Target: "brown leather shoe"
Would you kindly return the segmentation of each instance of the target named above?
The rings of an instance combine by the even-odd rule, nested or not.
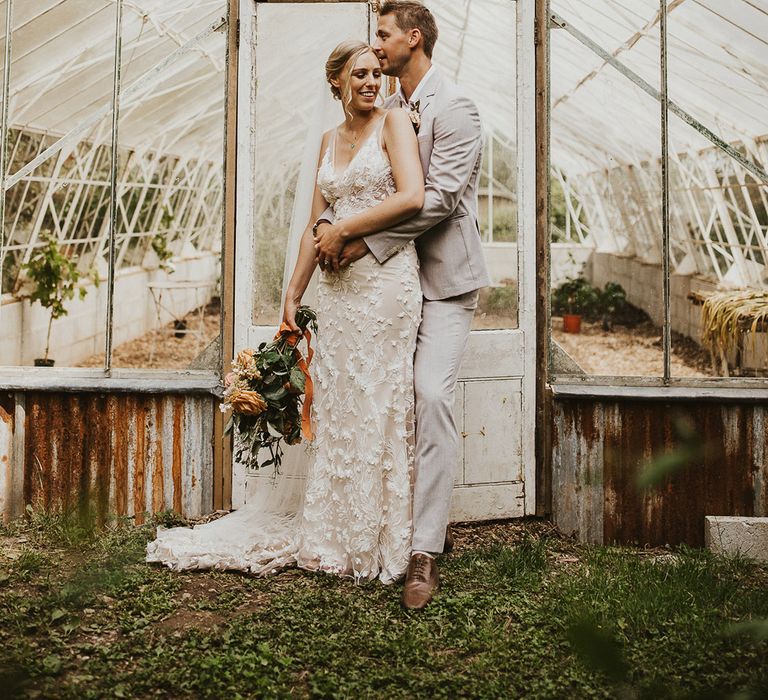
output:
[[[445,538],[443,552],[445,554],[451,553],[454,547],[454,538],[449,524],[446,528]]]
[[[401,601],[402,607],[409,610],[420,610],[426,607],[439,588],[439,574],[435,559],[423,554],[416,553],[411,556],[406,575]]]

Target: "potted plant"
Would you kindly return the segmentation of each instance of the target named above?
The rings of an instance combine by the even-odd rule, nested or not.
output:
[[[598,292],[587,280],[580,276],[576,278],[569,278],[554,290],[552,296],[552,308],[554,313],[562,314],[563,320],[563,331],[570,333],[580,333],[582,316],[589,316],[594,313],[599,301]]]
[[[598,292],[598,307],[602,317],[602,328],[606,331],[612,331],[616,313],[619,314],[625,309],[627,302],[626,293],[624,289],[620,284],[612,282],[607,282],[603,290]]]
[[[99,280],[95,269],[85,274],[78,270],[76,261],[71,260],[61,248],[55,236],[48,232],[41,235],[43,245],[36,250],[29,261],[21,267],[35,287],[29,296],[32,302],[38,302],[50,312],[44,356],[34,360],[35,366],[54,366],[54,360],[48,357],[53,320],[68,314],[65,303],[73,298],[76,292],[82,300],[87,294],[87,287],[77,285],[81,277],[90,277],[97,287]]]

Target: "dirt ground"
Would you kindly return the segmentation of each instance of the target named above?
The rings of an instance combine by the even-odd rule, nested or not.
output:
[[[613,331],[604,331],[600,322],[582,322],[580,334],[564,333],[562,318],[552,317],[552,336],[575,361],[589,374],[609,376],[661,376],[663,372],[662,330],[648,321],[634,326],[615,325]],[[700,377],[713,376],[709,354],[689,338],[673,332],[671,365],[672,377]]]
[[[161,329],[152,331],[139,338],[117,346],[113,351],[113,368],[167,369],[185,369],[219,335],[220,321],[220,307],[217,300],[208,304],[204,311],[202,324],[197,310],[190,312],[182,320],[189,332],[176,334],[173,321]],[[82,367],[99,367],[103,365],[103,354],[97,354],[82,362]]]

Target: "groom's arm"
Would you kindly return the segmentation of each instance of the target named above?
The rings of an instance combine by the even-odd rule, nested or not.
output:
[[[335,216],[332,207],[328,207],[315,222],[315,226],[319,226],[320,224],[325,223],[331,224],[335,223]]]
[[[437,115],[433,123],[434,135],[434,144],[425,186],[425,197],[424,206],[418,214],[390,229],[365,236],[364,241],[379,263],[384,263],[405,244],[440,223],[455,211],[464,193],[474,171],[478,156],[482,148],[482,135],[479,114],[473,102],[466,97],[458,96]]]

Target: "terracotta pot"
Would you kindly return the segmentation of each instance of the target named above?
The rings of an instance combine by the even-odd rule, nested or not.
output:
[[[34,361],[34,367],[53,367],[56,360],[52,359],[36,358]]]
[[[577,314],[563,314],[563,328],[564,332],[569,333],[580,333],[581,321],[581,315]]]

